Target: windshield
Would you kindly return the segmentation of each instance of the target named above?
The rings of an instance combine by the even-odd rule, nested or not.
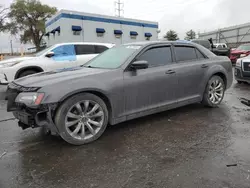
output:
[[[119,67],[133,54],[141,48],[141,46],[137,45],[124,45],[122,46],[114,47],[106,51],[98,56],[92,60],[87,64],[84,65],[84,67],[99,68],[114,69]]]
[[[40,51],[35,54],[36,57],[40,56],[47,52],[48,52],[53,49],[55,45],[51,46],[50,46]]]
[[[239,50],[250,51],[250,45],[243,45],[239,46],[236,50]]]

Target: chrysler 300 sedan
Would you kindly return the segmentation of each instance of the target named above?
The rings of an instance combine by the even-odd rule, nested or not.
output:
[[[231,61],[226,57],[217,56],[202,46],[189,42],[167,42],[159,41],[157,42],[148,42],[127,44],[111,48],[81,67],[66,70],[46,72],[33,75],[19,79],[9,84],[8,89],[8,111],[12,111],[14,115],[19,121],[19,127],[26,128],[45,127],[50,130],[52,134],[60,135],[66,142],[76,145],[80,145],[92,142],[99,138],[105,130],[108,124],[112,125],[132,119],[194,103],[202,102],[205,106],[216,107],[222,102],[225,90],[231,86],[233,78]]]

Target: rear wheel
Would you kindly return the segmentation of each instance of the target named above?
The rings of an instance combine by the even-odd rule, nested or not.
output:
[[[102,135],[106,128],[108,123],[108,111],[106,105],[103,100],[95,95],[87,93],[79,94],[72,97],[67,100],[63,103],[59,109],[56,114],[55,121],[56,126],[58,127],[60,136],[67,142],[74,145],[81,145],[92,142],[98,139]]]
[[[222,101],[224,97],[225,88],[225,84],[222,78],[218,76],[214,76],[212,77],[211,77],[207,84],[206,89],[204,94],[202,103],[207,106],[212,107],[217,107]]]
[[[17,78],[21,78],[26,76],[38,73],[37,71],[33,70],[27,70],[25,71],[24,71],[19,74]]]

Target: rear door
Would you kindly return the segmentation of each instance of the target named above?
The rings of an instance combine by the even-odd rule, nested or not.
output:
[[[201,100],[203,93],[201,88],[204,88],[202,81],[204,80],[206,70],[208,69],[209,65],[208,59],[199,50],[193,46],[185,45],[180,45],[176,44],[174,47],[175,55],[177,64],[176,73],[178,80],[178,91],[176,97],[177,97],[179,102],[184,102],[185,100],[188,104],[191,100],[195,102]]]
[[[89,45],[83,44],[77,44],[76,46],[75,44],[75,49],[77,57],[76,63],[78,67],[79,66],[82,65],[86,63],[90,60],[94,58],[97,54],[96,55],[95,45],[87,44]]]
[[[99,54],[105,51],[110,48],[103,45],[99,45],[83,44],[78,44],[74,46],[76,47],[75,48],[77,57],[77,61],[76,62],[78,66],[82,65],[86,63],[90,60],[97,56]]]
[[[76,65],[76,55],[74,45],[68,44],[64,45],[62,45],[58,46],[51,50],[53,53],[54,51],[54,56],[53,56],[50,58],[46,58],[46,61],[49,61],[45,64],[47,65],[47,70],[51,70],[65,68],[75,67]]]

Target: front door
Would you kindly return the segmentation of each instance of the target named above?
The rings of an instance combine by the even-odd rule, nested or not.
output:
[[[62,69],[67,68],[76,67],[76,55],[74,45],[60,45],[51,50],[53,53],[54,51],[54,56],[53,56],[47,60],[51,61],[47,63],[47,70],[51,70]]]
[[[176,71],[176,75],[178,79],[178,91],[176,97],[177,97],[179,102],[185,102],[190,103],[193,101],[195,102],[201,100],[203,96],[202,88],[205,88],[203,84],[204,84],[205,71],[208,69],[209,65],[208,61],[205,57],[199,50],[192,46],[179,45],[175,45],[174,50],[177,63]]]
[[[175,93],[177,86],[177,81],[174,68],[173,70],[174,64],[172,58],[172,51],[170,46],[155,46],[147,49],[138,56],[134,61],[146,60],[149,64],[149,68],[135,71],[128,71],[124,72],[124,82],[125,104],[125,114],[123,115],[128,115],[164,106],[173,104],[177,102],[175,98]]]

